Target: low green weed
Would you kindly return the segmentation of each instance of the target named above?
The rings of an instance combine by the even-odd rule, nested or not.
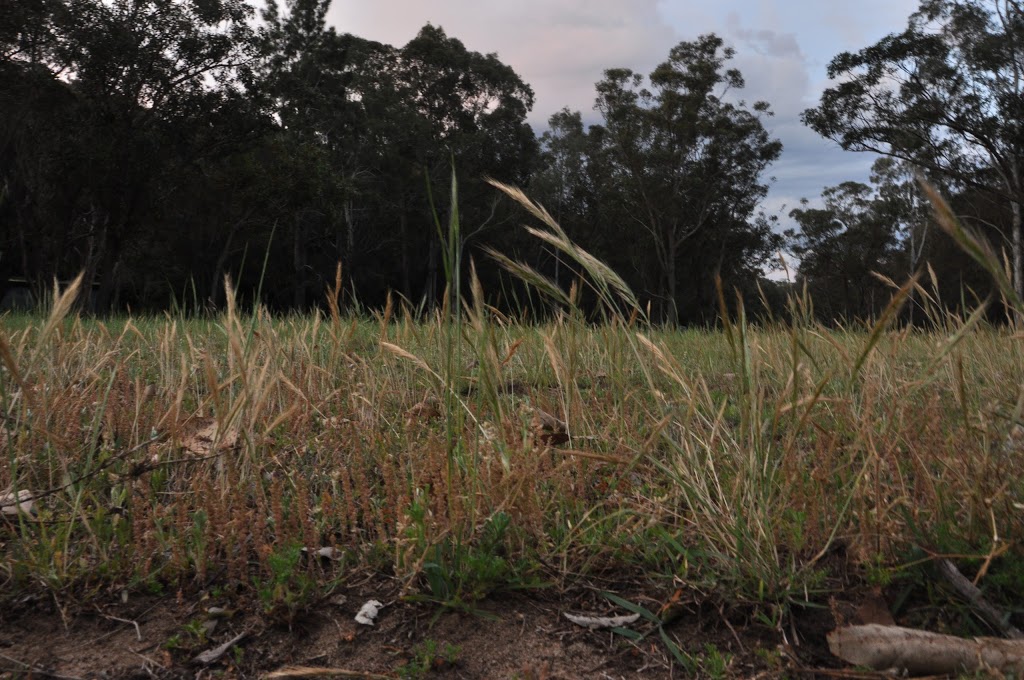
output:
[[[303,564],[304,559],[308,559],[298,543],[278,548],[266,558],[268,573],[265,578],[258,579],[255,585],[255,589],[265,612],[272,616],[290,621],[301,611],[307,607],[320,591],[321,585]]]
[[[429,639],[413,647],[412,657],[408,662],[397,669],[398,677],[403,679],[414,680],[426,677],[430,673],[446,671],[457,666],[462,648],[446,643],[439,645],[435,640]]]

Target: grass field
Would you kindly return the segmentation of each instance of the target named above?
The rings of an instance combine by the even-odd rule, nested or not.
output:
[[[927,287],[917,285],[916,297],[934,323],[928,332],[877,325],[828,330],[811,321],[806,300],[794,299],[792,321],[750,325],[740,313],[718,330],[664,330],[609,314],[604,324],[590,324],[568,306],[545,324],[522,324],[486,307],[475,289],[464,307],[417,319],[400,306],[370,318],[348,318],[332,304],[331,314],[277,318],[230,308],[216,319],[173,317],[96,321],[71,313],[71,291],[55,301],[48,315],[0,317],[0,549],[0,602],[41,596],[71,608],[116,594],[210,596],[255,610],[267,620],[288,625],[357,577],[381,573],[398,584],[398,598],[473,613],[489,595],[514,590],[558,593],[585,583],[642,583],[664,598],[634,609],[667,622],[680,591],[715,600],[766,630],[786,631],[792,609],[823,604],[853,583],[884,588],[897,615],[941,622],[963,633],[985,633],[985,623],[937,587],[931,564],[947,556],[998,605],[1017,615],[1024,596],[1024,419],[1024,346],[1014,331],[935,311]],[[680,663],[691,657],[684,642],[655,636]]]
[[[172,592],[216,585],[256,600],[271,617],[293,618],[354,570],[377,569],[401,580],[406,595],[464,609],[496,590],[562,584],[597,573],[696,586],[781,623],[792,603],[824,600],[831,588],[827,554],[842,548],[867,581],[919,583],[931,557],[954,555],[965,572],[978,573],[998,601],[1019,602],[1024,593],[1019,538],[1024,511],[1021,422],[1024,361],[1020,340],[1003,330],[871,333],[803,327],[674,332],[615,323],[595,328],[569,316],[545,325],[512,324],[491,313],[470,311],[460,331],[443,320],[243,317],[232,311],[217,320],[61,318],[61,304],[48,319],[5,317],[0,335],[3,364],[0,488],[9,489],[0,536],[0,592],[7,598],[38,590],[77,600],[114,589]],[[30,515],[15,511],[14,491],[32,495]],[[325,560],[306,557],[321,548],[333,548]]]

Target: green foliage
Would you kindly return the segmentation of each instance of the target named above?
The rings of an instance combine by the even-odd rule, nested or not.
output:
[[[422,572],[428,594],[425,598],[415,597],[411,599],[426,599],[450,608],[473,610],[473,604],[493,592],[536,585],[529,577],[528,564],[522,560],[510,560],[506,539],[511,520],[505,513],[497,513],[485,521],[475,541],[452,538],[444,539],[426,549],[427,558],[422,565]]]
[[[800,279],[808,282],[811,294],[818,303],[815,309],[820,319],[827,321],[838,319],[869,319],[877,316],[888,302],[892,290],[877,274],[894,281],[913,271],[913,263],[905,255],[911,237],[919,234],[920,228],[913,217],[895,214],[890,196],[904,190],[914,191],[913,177],[903,179],[910,187],[881,182],[871,187],[849,181],[835,187],[828,187],[822,192],[823,208],[811,208],[805,200],[802,206],[789,213],[801,229],[795,238],[793,252],[801,258],[798,270]]]
[[[655,256],[641,260],[637,265],[657,272],[657,280],[646,282],[666,303],[662,319],[675,326],[679,319],[679,291],[688,275],[710,279],[710,270],[684,271],[683,250],[699,243],[707,248],[709,237],[726,245],[720,250],[736,258],[727,274],[756,271],[760,258],[777,246],[769,229],[753,220],[756,207],[767,191],[761,175],[781,154],[782,144],[770,136],[761,119],[771,115],[767,102],[734,105],[721,97],[725,89],[741,89],[745,84],[739,71],[725,66],[735,53],[713,34],[674,46],[667,60],[648,75],[650,89],[643,88],[643,77],[628,69],[608,69],[598,87],[597,107],[604,119],[605,159],[623,181],[609,188],[640,228],[639,239]]]
[[[170,636],[161,646],[165,650],[183,655],[191,654],[209,644],[207,629],[203,618],[194,618],[180,626],[179,631]]]
[[[596,90],[602,124],[585,129],[580,114],[565,109],[552,116],[543,139],[542,162],[530,189],[564,229],[565,234],[621,274],[634,290],[652,291],[655,319],[668,322],[713,320],[714,292],[709,283],[717,270],[732,285],[742,286],[752,294],[761,269],[782,245],[771,218],[756,211],[767,189],[761,177],[781,152],[781,144],[766,132],[762,119],[771,115],[767,103],[733,104],[722,97],[724,90],[743,87],[742,75],[726,66],[734,54],[716,35],[706,35],[693,42],[679,43],[647,79],[627,68],[608,69]],[[560,285],[575,274],[556,258],[541,271]],[[707,252],[719,254],[709,260]]]
[[[14,227],[6,236],[29,269],[23,273],[39,291],[54,276],[65,278],[84,269],[87,281],[99,280],[95,304],[106,309],[132,269],[125,256],[153,235],[145,231],[144,211],[152,218],[170,211],[165,202],[188,186],[198,165],[230,153],[258,127],[260,98],[252,95],[252,61],[258,56],[255,32],[249,22],[253,9],[243,0],[196,2],[64,0],[33,5],[40,11],[18,14],[11,33],[0,37],[0,128],[12,144],[0,171],[15,203],[33,207],[25,211],[11,208],[7,217]],[[61,247],[80,238],[89,245],[81,250]]]
[[[301,544],[293,544],[285,546],[280,546],[268,556],[266,561],[268,573],[265,577],[256,577],[255,589],[265,612],[273,616],[280,617],[290,622],[298,613],[305,609],[320,591],[320,585],[317,579],[308,572],[303,563],[304,555]]]
[[[97,286],[91,303],[96,309],[162,307],[183,291],[192,312],[224,305],[223,276],[230,273],[245,300],[257,295],[264,281],[264,300],[279,308],[306,308],[320,298],[330,271],[341,261],[346,294],[357,286],[364,300],[380,303],[390,288],[433,305],[441,294],[439,243],[426,225],[430,214],[422,177],[443,181],[454,152],[472,187],[462,209],[468,228],[459,244],[489,238],[488,229],[509,218],[507,212],[479,189],[484,174],[523,184],[532,168],[537,143],[525,117],[533,103],[532,90],[497,57],[474,52],[429,24],[408,45],[398,48],[339,33],[325,24],[328,1],[269,2],[256,29],[251,5],[241,0],[201,2],[58,0],[18,8],[0,27],[0,130],[11,143],[0,165],[0,186],[5,186],[0,218],[13,227],[0,235],[0,248],[19,255],[0,262],[0,279],[26,275],[33,290],[84,269]],[[259,256],[273,252],[265,272],[259,272]]]
[[[687,674],[695,676],[701,668],[690,655],[686,653],[674,639],[670,637],[664,627],[665,623],[660,617],[644,607],[624,599],[611,593],[603,593],[604,596],[615,604],[635,614],[639,614],[642,620],[648,624],[646,632],[641,633],[630,628],[621,627],[611,628],[612,632],[621,635],[634,642],[640,642],[656,631],[661,641],[672,656],[682,667]]]
[[[631,628],[621,627],[611,628],[612,632],[622,636],[636,643],[645,639],[656,631],[660,641],[688,676],[719,678],[730,677],[729,668],[732,658],[730,654],[721,652],[714,644],[706,643],[702,652],[688,653],[676,640],[671,637],[665,627],[666,623],[662,618],[643,607],[611,593],[603,593],[604,596],[617,605],[635,614],[639,614],[642,621],[646,622],[647,631],[642,633]]]
[[[1013,281],[1019,296],[1024,284],[1024,240],[1021,236],[1021,207],[1024,191],[1019,164],[1022,150],[1019,129],[1024,36],[1024,12],[1018,3],[1001,0],[922,0],[903,32],[889,35],[859,52],[838,54],[829,65],[828,76],[840,82],[824,92],[819,106],[803,113],[804,122],[822,135],[838,142],[845,149],[880,153],[909,162],[944,187],[972,187],[1010,209],[1008,233],[1013,262]]]
[[[412,650],[413,658],[406,664],[396,669],[400,678],[412,680],[425,677],[432,672],[441,672],[451,668],[457,664],[461,648],[447,643],[442,646],[432,639],[427,639]]]

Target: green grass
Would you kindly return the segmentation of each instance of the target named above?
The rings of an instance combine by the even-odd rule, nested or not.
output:
[[[794,299],[794,322],[755,327],[740,312],[715,332],[654,328],[630,310],[632,295],[550,225],[536,232],[577,262],[602,302],[606,321],[595,327],[552,290],[553,321],[527,326],[488,309],[475,276],[466,303],[422,319],[401,305],[370,318],[349,318],[333,304],[329,315],[280,317],[237,310],[229,287],[227,312],[215,319],[172,317],[89,320],[72,313],[72,291],[54,301],[47,316],[0,317],[0,490],[26,490],[36,498],[32,515],[6,509],[0,523],[0,600],[35,591],[82,601],[113,589],[168,593],[215,588],[260,602],[267,615],[289,621],[356,571],[375,570],[399,578],[405,596],[472,611],[474,601],[505,589],[584,583],[592,574],[610,574],[663,587],[667,601],[678,578],[778,625],[794,602],[822,601],[838,586],[829,557],[839,545],[868,582],[910,582],[935,556],[952,555],[969,575],[981,567],[1000,603],[1021,601],[1021,547],[1005,539],[1019,534],[1024,500],[1024,439],[1017,434],[1024,408],[1024,349],[1018,334],[926,308],[935,331],[897,330],[887,323],[829,331],[799,313],[810,301]],[[566,422],[568,441],[547,447],[536,409]],[[694,649],[707,668],[729,665],[712,650]],[[504,263],[543,288],[528,267]],[[314,556],[323,547],[334,547],[337,560]],[[929,289],[914,282],[926,306]]]

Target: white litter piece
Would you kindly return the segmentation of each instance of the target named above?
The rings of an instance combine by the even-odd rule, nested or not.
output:
[[[342,558],[339,551],[332,547],[322,547],[318,549],[311,549],[307,547],[301,548],[301,552],[307,554],[312,554],[321,558],[334,561]]]
[[[636,614],[613,617],[598,617],[582,616],[565,613],[563,614],[567,619],[576,624],[591,629],[595,629],[619,627],[633,623],[639,619],[640,615]]]
[[[193,664],[209,665],[216,662],[236,644],[248,635],[248,631],[244,631],[218,647],[216,647],[205,651],[196,656],[192,661]]]
[[[16,496],[10,488],[0,493],[0,514],[7,515],[17,515],[21,513],[31,515],[35,515],[35,506],[33,493],[26,489],[22,489],[18,491]]]
[[[356,622],[361,624],[370,626],[374,625],[374,621],[380,610],[384,605],[380,602],[376,600],[368,600],[361,608],[355,617]]]

